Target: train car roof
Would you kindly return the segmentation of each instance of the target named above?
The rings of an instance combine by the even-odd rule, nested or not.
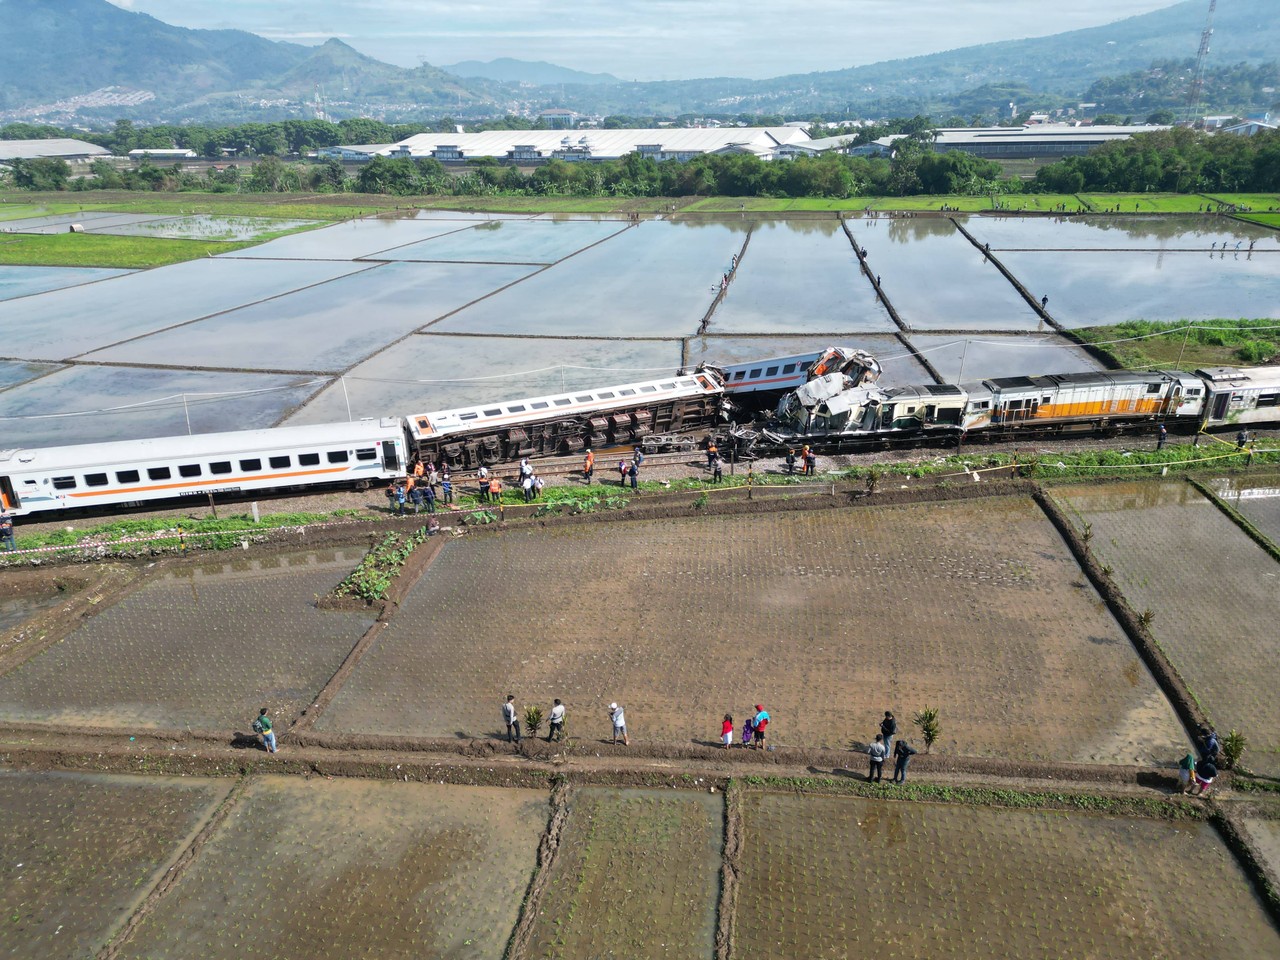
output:
[[[397,417],[346,422],[188,435],[39,448],[19,448],[0,450],[0,470],[47,470],[82,468],[89,465],[207,457],[211,455],[249,453],[260,450],[365,442],[386,438],[388,434],[400,435],[401,427]]]
[[[716,375],[705,372],[675,375],[660,379],[537,397],[500,401],[463,408],[412,415],[408,417],[409,428],[416,440],[442,438],[455,433],[482,428],[517,427],[524,424],[586,413],[604,415],[616,410],[642,406],[645,402],[721,393],[723,386]]]
[[[1042,389],[1048,387],[1056,388],[1090,386],[1146,383],[1154,379],[1167,382],[1176,379],[1175,375],[1162,371],[1136,371],[1118,370],[1114,371],[1089,371],[1029,377],[1020,376],[992,378],[983,382],[994,390],[1008,391]]]
[[[1219,367],[1196,369],[1195,375],[1213,383],[1259,386],[1268,386],[1280,383],[1280,366],[1273,365],[1252,368]]]

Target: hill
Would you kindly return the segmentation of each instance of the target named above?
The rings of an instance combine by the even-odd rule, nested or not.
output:
[[[441,69],[462,78],[481,78],[503,83],[512,83],[534,85],[580,84],[586,85],[617,84],[621,82],[618,78],[606,73],[590,73],[572,69],[541,61],[526,61],[509,58],[499,58],[489,61],[468,60],[451,65],[443,65]]]

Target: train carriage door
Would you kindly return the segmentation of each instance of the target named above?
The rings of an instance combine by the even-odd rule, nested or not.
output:
[[[1215,420],[1222,420],[1226,418],[1228,412],[1231,395],[1229,391],[1215,395],[1212,417]]]
[[[401,463],[398,451],[398,444],[394,441],[387,441],[383,443],[383,462],[384,470],[391,473],[397,474],[401,472]]]
[[[0,476],[0,508],[5,510],[21,508],[21,501],[14,489],[11,480],[8,476]]]

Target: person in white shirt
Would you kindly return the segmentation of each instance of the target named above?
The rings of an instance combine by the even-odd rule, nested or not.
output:
[[[547,738],[547,742],[558,741],[563,739],[563,731],[565,715],[565,708],[560,699],[556,698],[549,715],[549,732]]]
[[[610,704],[609,713],[612,722],[613,732],[613,745],[618,742],[619,736],[623,741],[624,745],[629,745],[629,739],[626,727],[624,711],[616,702]]]
[[[521,739],[521,730],[514,695],[509,695],[502,707],[502,715],[506,726],[507,738],[509,742],[513,741],[518,744]]]

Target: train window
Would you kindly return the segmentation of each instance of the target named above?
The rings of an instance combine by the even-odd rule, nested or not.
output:
[[[561,406],[570,405],[573,401],[569,398],[560,398],[553,401],[554,405]]]
[[[356,449],[356,459],[359,461],[366,461],[375,460],[377,456],[376,450],[372,448]]]
[[[487,409],[482,412],[486,416],[497,416],[501,415],[502,411],[499,407],[494,409]]]
[[[663,383],[660,385],[661,389],[668,390],[673,390],[676,388],[676,384],[671,382]]]
[[[765,371],[765,375],[771,377],[777,374],[779,369],[777,366],[774,366],[769,368]]]
[[[230,461],[218,461],[209,463],[210,473],[214,475],[223,475],[232,473],[232,465]]]
[[[1050,404],[1052,399],[1050,396],[1043,396],[1040,401],[1041,404]]]
[[[349,456],[347,452],[343,450],[338,451],[331,451],[327,452],[326,456],[329,463],[345,463],[349,461]]]
[[[319,464],[320,460],[318,453],[305,453],[298,456],[298,462],[300,466],[314,466]]]
[[[1186,395],[1189,397],[1196,397],[1200,396],[1202,392],[1200,388],[1191,388],[1186,391]]]
[[[649,393],[656,392],[657,387],[651,385],[647,385],[640,388],[640,392],[645,393]]]
[[[575,397],[576,402],[581,403],[588,403],[592,402],[596,398],[589,396],[581,396]]]
[[[541,402],[536,402],[531,404],[531,410],[541,410],[546,409],[551,405],[547,402],[543,401]]]
[[[473,420],[477,418],[478,414],[474,412],[467,412],[469,413],[464,413],[459,416],[459,420]]]
[[[239,461],[239,466],[242,472],[253,472],[262,470],[262,461],[258,458],[251,458],[249,459],[243,459]]]
[[[169,467],[159,467],[155,468],[148,468],[147,475],[150,480],[166,480],[171,478],[172,472]]]
[[[627,389],[619,391],[619,396],[622,397],[633,396],[636,394],[636,390],[632,389]]]
[[[1155,383],[1157,384],[1148,384],[1146,393],[1152,394],[1161,392],[1163,384]]]
[[[789,374],[795,372],[797,366],[794,362],[786,365],[782,368],[782,374]]]
[[[739,370],[734,373],[733,378],[734,381],[739,381],[745,378],[745,371]]]
[[[1257,407],[1277,406],[1280,401],[1280,394],[1260,394],[1257,399],[1256,404]]]
[[[756,379],[760,377],[761,373],[761,368],[751,369],[749,376],[750,379]]]
[[[140,473],[136,470],[123,470],[116,473],[117,482],[121,484],[127,484],[138,483],[140,480]]]
[[[268,464],[273,469],[287,469],[292,465],[290,456],[285,455],[273,456],[268,458]]]
[[[615,398],[615,394],[612,392],[602,392],[597,396],[602,400],[606,400]]]
[[[526,411],[526,407],[523,405],[514,405],[508,408],[508,412],[513,413],[521,413]]]
[[[106,473],[96,473],[94,474],[87,474],[84,478],[86,486],[95,487],[105,486],[108,482],[108,477]]]
[[[63,490],[66,489],[73,489],[77,486],[75,476],[52,477],[52,484],[55,489]]]
[[[202,473],[202,469],[200,465],[196,464],[186,464],[184,465],[179,465],[179,476],[186,478],[200,477]]]

